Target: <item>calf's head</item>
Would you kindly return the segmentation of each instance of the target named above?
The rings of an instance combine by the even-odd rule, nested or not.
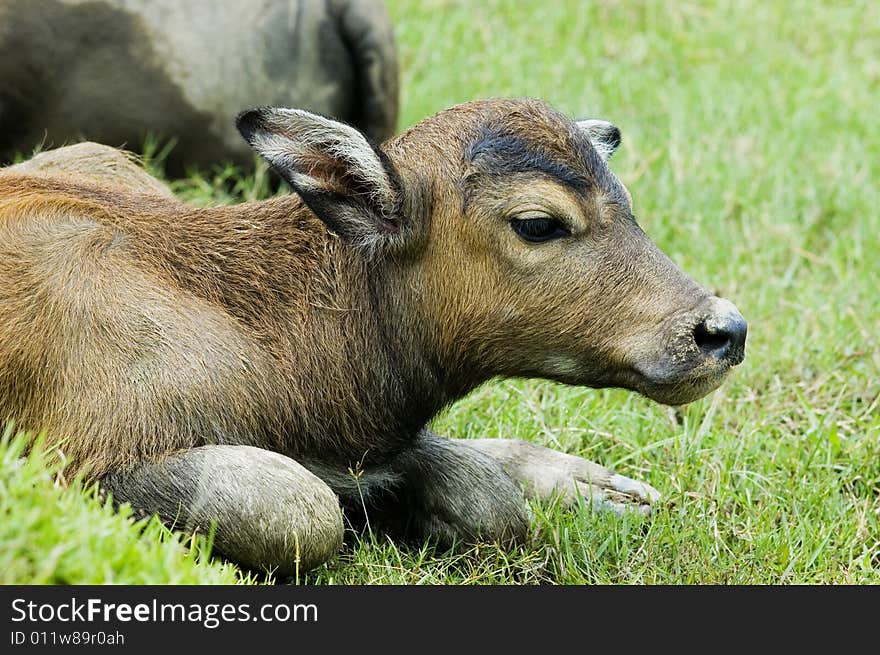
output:
[[[450,374],[481,380],[496,375],[543,377],[575,385],[626,387],[668,404],[687,403],[713,390],[744,356],[746,322],[733,304],[710,294],[673,264],[640,229],[633,216],[630,195],[606,164],[621,140],[617,127],[600,120],[572,121],[536,100],[487,100],[460,105],[429,118],[380,147],[371,146],[354,128],[298,110],[264,108],[243,113],[238,120],[239,130],[304,199],[313,212],[354,249],[375,262],[374,270],[394,271],[385,279],[388,311],[413,328],[409,333]]]

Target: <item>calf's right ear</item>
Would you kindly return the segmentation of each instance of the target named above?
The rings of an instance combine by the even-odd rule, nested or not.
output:
[[[245,111],[237,117],[236,124],[243,137],[302,198],[312,211],[334,232],[356,245],[374,249],[402,232],[397,208],[399,193],[394,170],[387,158],[353,127],[303,110],[265,107]]]
[[[577,126],[586,133],[590,139],[593,146],[602,159],[607,161],[620,145],[621,141],[621,134],[618,127],[607,121],[596,119],[585,119],[576,121]]]

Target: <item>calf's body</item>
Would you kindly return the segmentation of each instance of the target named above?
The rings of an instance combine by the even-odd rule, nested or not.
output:
[[[646,506],[657,492],[592,463],[522,442],[499,440],[448,441],[424,428],[438,410],[494,375],[538,375],[575,384],[628,386],[665,402],[686,402],[714,388],[742,355],[745,324],[731,304],[712,297],[673,266],[634,225],[626,192],[604,163],[620,136],[607,122],[573,123],[535,100],[473,102],[436,115],[377,150],[352,128],[299,110],[256,109],[239,117],[239,130],[297,192],[270,200],[227,207],[195,208],[179,202],[121,152],[88,143],[46,153],[0,174],[0,415],[58,438],[70,466],[102,482],[117,498],[183,527],[205,527],[217,521],[216,548],[245,565],[288,573],[325,561],[338,548],[342,534],[341,505],[382,519],[401,534],[442,541],[523,537],[527,524],[522,492],[543,498],[560,492],[574,503],[579,493],[599,504]]]

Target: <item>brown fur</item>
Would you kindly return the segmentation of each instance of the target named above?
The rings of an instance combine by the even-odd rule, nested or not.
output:
[[[352,441],[354,461],[372,448],[354,408],[375,404],[357,395],[365,388],[385,385],[361,367],[351,365],[359,349],[374,346],[376,328],[361,321],[365,290],[354,286],[358,265],[293,196],[232,207],[198,209],[164,198],[51,179],[4,174],[0,179],[0,311],[4,327],[0,329],[0,378],[13,394],[3,393],[3,415],[17,418],[20,425],[65,438],[64,453],[74,465],[86,465],[93,475],[205,443],[243,443],[292,452],[311,448],[307,437],[320,431],[322,441]],[[284,435],[297,434],[296,444],[283,444]]]

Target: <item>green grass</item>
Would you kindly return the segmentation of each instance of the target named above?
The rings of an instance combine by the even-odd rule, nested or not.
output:
[[[154,517],[135,520],[128,505],[115,512],[109,499],[101,500],[94,485],[85,489],[78,480],[68,481],[59,478],[59,462],[38,448],[23,456],[29,435],[15,433],[8,425],[0,441],[0,584],[191,584],[206,583],[229,584],[253,579],[240,573],[233,565],[210,561],[209,542],[200,536],[173,535]]]
[[[480,389],[435,421],[435,430],[459,438],[495,436],[524,438],[598,461],[659,488],[666,500],[650,518],[607,516],[536,505],[532,544],[513,551],[484,546],[459,555],[398,548],[377,536],[355,544],[305,579],[312,583],[880,583],[880,263],[880,142],[876,137],[880,87],[880,5],[872,3],[705,2],[461,2],[389,1],[402,55],[402,127],[453,103],[490,96],[541,96],[573,117],[605,117],[620,126],[625,140],[612,166],[630,188],[641,225],[691,276],[735,301],[750,323],[747,359],[720,391],[677,411],[629,393],[568,388],[540,381],[498,381]],[[33,461],[19,469],[6,444],[0,450],[3,513],[0,530],[0,581],[233,581],[234,572],[186,552],[153,528],[111,514],[93,498],[53,487]],[[265,183],[222,171],[176,183],[179,194],[195,203],[227,202],[266,194]],[[131,545],[124,556],[115,556],[118,540]]]

